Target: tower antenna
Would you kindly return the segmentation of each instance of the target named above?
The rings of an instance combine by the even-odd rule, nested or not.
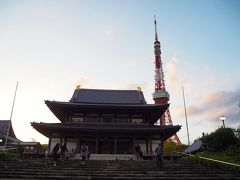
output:
[[[157,104],[167,104],[169,100],[169,94],[166,90],[165,85],[164,75],[163,70],[161,56],[161,48],[159,40],[158,41],[157,26],[156,18],[154,15],[155,34],[154,48],[155,62],[155,91],[153,94],[153,99],[156,105]],[[166,125],[173,125],[170,113],[169,108],[168,108],[160,119],[159,121],[158,119],[157,125],[163,126]],[[181,144],[181,142],[176,134],[172,136],[171,139],[178,144]]]
[[[154,15],[154,19],[155,29],[155,41],[158,41],[157,26],[156,23],[156,15]]]

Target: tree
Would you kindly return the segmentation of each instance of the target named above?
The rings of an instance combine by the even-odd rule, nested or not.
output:
[[[210,149],[214,151],[222,151],[227,149],[228,147],[237,143],[237,139],[234,134],[234,130],[230,128],[220,128],[213,132],[208,135],[202,137],[201,139],[203,143],[207,145],[208,149]]]
[[[186,149],[186,145],[179,145],[174,142],[175,141],[167,140],[164,144],[164,152],[167,153],[178,151],[184,151],[182,150]]]

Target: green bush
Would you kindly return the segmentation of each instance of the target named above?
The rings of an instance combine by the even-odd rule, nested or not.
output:
[[[164,144],[164,151],[165,153],[169,153],[178,151],[182,151],[186,149],[187,148],[186,145],[179,145],[174,142],[174,141],[168,140],[170,141],[166,141]]]
[[[0,151],[0,158],[15,158],[16,156],[16,152],[8,152]]]
[[[206,144],[208,149],[214,151],[222,151],[226,150],[232,145],[238,144],[237,143],[238,141],[234,134],[234,130],[230,128],[220,128],[213,132],[208,135],[202,137],[201,139],[204,144]]]

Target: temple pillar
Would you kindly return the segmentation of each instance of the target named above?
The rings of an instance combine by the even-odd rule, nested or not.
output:
[[[79,153],[80,151],[80,140],[81,142],[80,137],[77,142],[76,149],[75,148],[75,153]]]
[[[149,139],[147,137],[146,142],[146,154],[149,154],[149,143],[148,145]]]
[[[50,150],[51,146],[52,138],[50,136],[48,143],[48,150],[49,154],[50,152],[51,148]]]
[[[117,154],[117,137],[114,137],[114,154]]]
[[[136,152],[135,151],[135,142],[134,138],[135,140],[134,136],[132,139],[131,137],[132,145],[132,153]]]
[[[152,139],[150,139],[149,142],[150,149],[150,153],[148,154],[153,154],[152,151],[153,151],[152,148]]]
[[[95,142],[95,154],[98,154],[98,149],[99,139],[100,138],[96,137]]]

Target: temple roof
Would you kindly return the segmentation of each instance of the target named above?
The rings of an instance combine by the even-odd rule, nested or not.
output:
[[[12,128],[12,126],[10,120],[0,120],[0,134],[2,134],[7,135],[8,127],[10,124],[9,135],[10,136],[16,138],[15,134]]]
[[[81,136],[102,135],[135,136],[137,137],[142,136],[165,140],[172,136],[173,135],[180,130],[181,126],[177,125],[177,126],[168,125],[170,126],[161,126],[145,124],[130,124],[124,123],[120,124],[108,123],[45,123],[39,122],[41,123],[32,122],[31,125],[38,131],[44,135],[48,137],[72,137],[72,138]]]
[[[113,90],[93,89],[84,89],[76,88],[74,92],[72,97],[70,100],[70,102],[77,103],[91,103],[95,104],[99,103],[104,104],[146,104],[146,100],[145,99],[142,91],[136,90]]]
[[[8,137],[8,144],[10,143],[21,142],[21,140],[17,139],[13,130],[12,125],[10,120],[0,120],[0,138],[5,140],[7,135],[8,127],[10,125]]]
[[[114,114],[141,114],[146,116],[151,124],[154,124],[163,114],[169,106],[169,104],[160,105],[154,104],[103,104],[75,103],[71,102],[49,101],[45,101],[46,104],[49,108],[54,114],[61,122],[64,122],[66,117],[70,114],[75,113],[100,113],[105,114],[103,113],[109,114],[107,113]]]

